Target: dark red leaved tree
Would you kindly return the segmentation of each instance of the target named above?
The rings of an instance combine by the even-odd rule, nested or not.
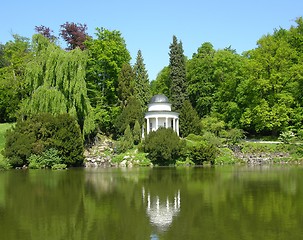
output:
[[[85,49],[85,47],[84,43],[87,39],[88,38],[88,34],[86,32],[87,28],[86,24],[78,24],[66,22],[65,24],[61,25],[60,34],[61,37],[66,41],[68,45],[67,50],[71,50],[77,48],[75,47],[79,47],[81,50]]]
[[[54,42],[57,38],[57,37],[53,35],[53,30],[52,30],[48,27],[41,25],[39,26],[35,26],[35,31],[40,34],[41,34],[45,37],[49,39],[50,41]]]

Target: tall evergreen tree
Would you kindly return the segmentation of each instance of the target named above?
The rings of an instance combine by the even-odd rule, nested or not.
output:
[[[138,99],[140,102],[142,109],[146,108],[146,105],[149,101],[151,97],[151,93],[150,88],[148,75],[147,71],[145,67],[144,60],[140,49],[137,54],[136,62],[134,66],[135,78],[135,94]]]
[[[125,107],[127,104],[130,97],[130,96],[134,95],[134,73],[132,68],[129,63],[124,63],[126,64],[123,64],[121,71],[119,74],[118,79],[118,94],[119,98],[122,103],[122,107]]]
[[[183,52],[183,48],[181,40],[178,42],[177,36],[173,36],[173,41],[171,45],[170,46],[170,54],[169,52],[170,60],[169,64],[170,70],[170,75],[169,75],[171,83],[171,98],[173,109],[177,111],[181,109],[184,102],[188,97],[186,87],[186,78],[185,57]]]
[[[190,133],[197,134],[197,135],[200,134],[201,130],[200,119],[197,112],[196,111],[192,106],[189,100],[185,100],[182,107],[180,111],[180,135],[183,137],[187,137]]]

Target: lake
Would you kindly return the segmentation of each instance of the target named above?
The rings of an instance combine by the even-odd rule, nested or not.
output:
[[[178,239],[182,240],[209,239],[275,240],[280,239],[302,239],[303,233],[303,168],[296,166],[265,166],[261,167],[235,166],[225,166],[221,167],[181,168],[88,169],[72,169],[64,171],[38,170],[13,170],[0,172],[0,239],[9,240],[14,239],[31,240],[104,239],[111,240]]]

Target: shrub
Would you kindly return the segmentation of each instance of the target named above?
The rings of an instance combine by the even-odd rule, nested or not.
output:
[[[233,151],[228,148],[220,148],[219,151],[218,155],[215,159],[215,164],[233,164],[239,161],[239,160],[236,159],[233,154]]]
[[[141,137],[141,130],[140,125],[138,121],[136,121],[134,127],[133,132],[133,136],[134,144],[137,145],[140,143]]]
[[[159,128],[158,130],[150,133],[146,138],[143,144],[143,148],[144,152],[148,153],[148,157],[152,162],[153,164],[162,165],[166,165],[175,164],[175,161],[180,157],[183,146],[182,142],[175,132],[170,128]]]
[[[24,121],[18,121],[14,127],[6,132],[6,141],[3,155],[7,158],[9,163],[14,167],[26,165],[29,163],[29,156],[34,155],[41,156],[45,151],[52,148],[58,150],[58,156],[62,157],[62,162],[70,166],[78,166],[83,164],[83,140],[79,125],[75,119],[68,114],[64,114],[56,116],[49,114],[38,114]],[[35,160],[32,160],[33,164]]]
[[[29,168],[36,169],[47,168],[51,168],[55,165],[60,164],[62,164],[62,159],[59,155],[59,151],[55,149],[52,148],[45,151],[39,155],[33,154],[29,157],[28,162],[29,160]]]
[[[234,128],[229,130],[226,133],[227,142],[231,143],[232,144],[236,144],[240,142],[244,137],[244,131],[241,129]]]
[[[117,152],[119,153],[123,153],[130,149],[134,146],[134,142],[132,133],[130,129],[130,126],[128,125],[124,132],[124,136],[120,138],[120,142],[119,140],[117,147]]]
[[[189,157],[185,157],[187,158],[183,161],[184,160],[177,160],[176,162],[176,166],[182,167],[189,166],[194,166],[195,164]]]
[[[190,147],[188,153],[190,160],[194,162],[197,165],[203,165],[204,162],[207,161],[211,162],[213,164],[215,159],[218,154],[218,149],[212,144],[207,144],[209,143],[202,141],[204,142],[200,142],[200,144],[196,145]]]
[[[282,132],[279,137],[278,139],[284,143],[287,144],[292,143],[290,142],[294,141],[295,137],[295,134],[291,131],[284,131],[286,132]]]
[[[65,164],[55,164],[52,166],[52,170],[62,170],[67,168],[67,165]]]

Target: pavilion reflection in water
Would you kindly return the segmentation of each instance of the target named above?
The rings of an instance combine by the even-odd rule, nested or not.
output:
[[[144,186],[142,189],[142,195],[143,201],[146,206],[146,211],[148,216],[149,216],[151,224],[155,226],[158,230],[162,231],[166,231],[173,221],[173,219],[180,211],[180,205],[181,201],[180,194],[180,190],[179,190],[175,193],[173,197],[171,197],[167,196],[165,200],[161,199],[158,195],[152,196],[151,196],[150,192],[146,192]]]

